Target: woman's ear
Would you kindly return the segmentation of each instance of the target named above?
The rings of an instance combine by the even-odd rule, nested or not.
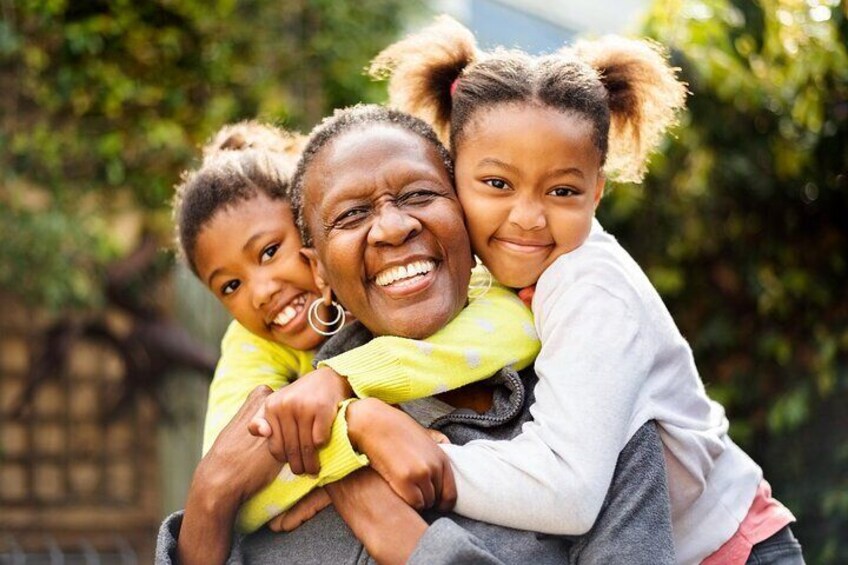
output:
[[[332,290],[327,281],[323,265],[320,261],[314,248],[303,247],[300,251],[301,255],[305,257],[309,262],[313,277],[314,282],[322,297],[325,305],[329,306],[332,301]]]

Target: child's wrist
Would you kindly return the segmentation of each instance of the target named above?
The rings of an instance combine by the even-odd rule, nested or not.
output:
[[[382,403],[378,400],[370,398],[353,401],[347,406],[346,415],[346,420],[349,440],[354,450],[360,453],[365,453],[365,445],[369,433],[375,433],[374,426],[375,421],[374,416]]]

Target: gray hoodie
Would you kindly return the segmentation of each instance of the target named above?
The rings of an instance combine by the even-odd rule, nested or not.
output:
[[[502,527],[469,519],[452,513],[425,512],[423,516],[430,525],[410,558],[410,563],[432,564],[449,563],[618,563],[656,565],[674,562],[669,503],[662,447],[654,422],[648,422],[633,436],[619,456],[613,480],[600,513],[592,529],[583,536],[556,536]],[[331,506],[291,533],[276,533],[263,529],[247,537],[235,537],[228,563],[360,564],[374,562]],[[461,408],[435,420],[431,426],[443,432],[454,444],[461,445],[474,439],[510,439],[520,432],[522,424],[530,419],[529,408],[534,401],[533,390],[537,379],[531,367],[519,373],[506,367],[486,382],[493,387],[493,406],[483,415]],[[316,362],[352,349],[372,339],[372,335],[359,323],[354,323],[326,342],[317,355]],[[176,552],[182,511],[168,517],[160,527],[156,551],[156,562],[160,564],[177,563]]]

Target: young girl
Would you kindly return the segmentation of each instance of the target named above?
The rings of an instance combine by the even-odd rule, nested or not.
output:
[[[277,479],[243,506],[236,527],[250,532],[284,511],[317,486],[332,482],[367,463],[367,459],[355,452],[347,438],[344,407],[337,412],[339,401],[354,395],[375,397],[391,403],[421,398],[486,378],[503,366],[513,362],[520,368],[528,366],[539,351],[538,339],[525,328],[533,326],[530,312],[510,291],[495,285],[485,291],[486,300],[475,300],[443,329],[423,342],[384,336],[326,362],[325,367],[312,372],[312,353],[334,329],[323,311],[308,262],[300,253],[301,243],[286,194],[290,175],[304,140],[272,127],[251,122],[224,127],[204,150],[204,160],[199,170],[186,174],[174,197],[178,247],[190,268],[235,317],[222,340],[222,354],[211,386],[204,435],[204,455],[256,385],[293,389],[311,400],[324,401],[329,410],[317,410],[314,445],[327,445],[316,452],[318,462],[284,448],[277,449],[278,459],[289,462]],[[282,435],[278,428],[272,437],[279,441]],[[329,414],[324,421],[319,421],[320,414]]]
[[[590,521],[599,508],[622,446],[639,426],[652,418],[659,423],[665,448],[677,559],[682,563],[744,563],[749,557],[759,562],[803,562],[800,550],[788,527],[794,516],[773,498],[758,466],[730,440],[724,409],[706,396],[689,347],[642,270],[593,216],[608,177],[637,182],[645,171],[645,160],[684,103],[685,89],[654,45],[617,38],[582,43],[549,56],[534,57],[514,51],[477,52],[471,32],[445,17],[430,28],[387,48],[372,64],[374,76],[388,77],[391,103],[430,122],[449,144],[456,161],[456,187],[464,208],[474,250],[497,279],[531,301],[543,347],[535,366],[539,378],[532,422],[511,442],[479,441],[462,449],[447,445],[457,482],[457,513],[516,528],[532,520],[550,521],[548,531],[556,528],[564,507],[578,507]],[[529,474],[538,481],[539,497],[514,487]],[[479,468],[486,468],[486,481],[475,480]],[[559,490],[561,498],[550,497],[551,490]]]

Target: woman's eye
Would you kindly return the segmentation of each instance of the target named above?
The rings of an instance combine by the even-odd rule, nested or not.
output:
[[[230,280],[224,284],[221,288],[221,295],[229,295],[236,291],[240,285],[240,280]]]
[[[415,190],[402,195],[398,200],[401,205],[406,204],[421,204],[431,201],[436,194],[435,192],[428,190]]]
[[[334,225],[338,227],[348,227],[363,219],[367,213],[367,210],[363,208],[352,208],[345,211],[336,218]]]
[[[556,187],[547,193],[553,196],[561,197],[565,197],[574,196],[580,193],[576,190],[569,187]]]
[[[487,179],[483,182],[494,188],[500,190],[504,190],[510,187],[504,179],[494,178],[492,179]]]
[[[278,250],[280,246],[279,244],[273,244],[263,249],[260,260],[263,263],[271,259],[275,255]]]

